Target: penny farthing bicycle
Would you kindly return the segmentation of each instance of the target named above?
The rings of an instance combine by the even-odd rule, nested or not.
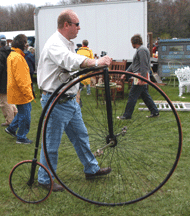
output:
[[[46,171],[52,181],[50,172],[52,172],[57,181],[68,191],[75,196],[83,200],[94,204],[110,206],[130,204],[143,200],[156,192],[168,181],[175,169],[179,160],[182,147],[182,131],[179,117],[173,104],[163,91],[156,85],[152,82],[140,76],[129,72],[119,71],[108,71],[107,67],[92,67],[78,72],[73,75],[64,83],[58,87],[56,91],[52,94],[43,111],[40,118],[38,128],[35,151],[33,160],[23,161],[14,166],[10,174],[9,181],[10,187],[14,195],[23,202],[30,203],[39,203],[46,199],[52,191],[52,186],[48,191],[38,186],[38,182],[37,173],[40,166]],[[112,167],[112,172],[105,176],[99,177],[92,180],[86,180],[84,174],[82,165],[71,142],[64,133],[60,142],[58,163],[56,172],[54,171],[46,149],[46,130],[49,119],[54,108],[63,94],[78,83],[87,78],[97,78],[97,81],[100,77],[103,81],[100,95],[100,88],[91,88],[91,95],[86,96],[86,90],[81,91],[82,106],[81,110],[84,122],[88,131],[91,150],[96,157],[100,167]],[[124,98],[115,98],[118,85],[113,89],[114,84],[110,82],[111,77],[124,75],[133,78],[137,78],[147,82],[149,93],[154,101],[165,101],[170,108],[170,112],[164,112],[160,111],[160,116],[155,118],[146,118],[150,113],[143,104],[142,98],[138,99],[131,120],[118,120],[116,116],[121,116],[124,112],[128,99],[129,91],[126,83]],[[42,126],[43,146],[49,168],[49,170],[37,161],[37,154]],[[84,77],[77,79],[82,74],[86,74]]]

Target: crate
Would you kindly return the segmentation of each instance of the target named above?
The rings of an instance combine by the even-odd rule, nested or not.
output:
[[[181,67],[181,65],[186,66],[190,66],[190,38],[185,38],[187,39],[163,39],[158,41],[158,73],[160,77],[169,77],[171,73],[171,69],[169,66],[169,62],[173,61],[171,60],[177,60],[175,61],[180,63],[179,64],[175,64],[175,69],[177,69]]]

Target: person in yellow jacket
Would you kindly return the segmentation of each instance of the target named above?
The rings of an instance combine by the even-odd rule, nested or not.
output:
[[[77,52],[77,54],[83,55],[91,59],[94,59],[93,53],[91,49],[88,48],[88,40],[83,40],[82,43],[82,47],[79,48]],[[90,87],[91,78],[88,78],[84,80],[81,82],[83,85],[86,85],[87,91],[87,95],[90,95],[91,94]]]
[[[24,51],[27,45],[27,38],[24,34],[19,34],[13,39],[11,51],[7,59],[7,100],[9,104],[17,104],[18,113],[17,114],[9,126],[4,130],[9,134],[17,139],[16,144],[31,144],[33,140],[29,140],[26,136],[29,132],[31,119],[31,102],[34,98],[32,87],[32,82],[30,77],[30,73],[28,65],[24,57],[25,57]]]

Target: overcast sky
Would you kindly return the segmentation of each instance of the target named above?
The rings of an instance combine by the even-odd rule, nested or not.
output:
[[[43,6],[47,3],[53,4],[54,5],[58,3],[60,1],[58,0],[31,0],[33,1],[29,0],[5,0],[3,1],[1,0],[0,5],[1,6],[12,6],[16,4],[23,3],[29,3],[35,5],[37,6],[35,7]]]

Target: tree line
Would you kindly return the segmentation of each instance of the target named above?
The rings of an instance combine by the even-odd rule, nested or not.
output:
[[[0,7],[0,32],[9,31],[29,30],[34,30],[34,12],[35,6],[31,4],[16,4],[18,5],[7,7]]]
[[[169,0],[165,0],[161,3],[155,0],[151,0],[148,4],[148,30],[149,32],[153,32],[153,37],[160,37],[161,39],[172,38],[190,38],[190,0],[175,0],[177,1]]]
[[[153,32],[153,38],[171,38],[175,37],[180,38],[190,38],[190,0],[163,0],[162,2],[155,0],[148,0],[148,32]],[[8,7],[4,7],[0,6],[0,32],[9,31],[30,30],[34,30],[34,15],[35,5],[29,4],[18,4],[13,6]],[[102,0],[70,0],[70,2],[64,0],[60,0],[59,4],[65,5],[70,4],[90,3],[95,2],[102,2]]]

